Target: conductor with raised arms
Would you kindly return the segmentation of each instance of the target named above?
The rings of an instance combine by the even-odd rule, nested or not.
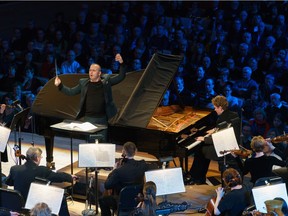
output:
[[[60,78],[56,75],[54,84],[57,86],[60,91],[67,95],[71,96],[81,94],[80,104],[80,108],[77,114],[76,119],[94,124],[100,124],[106,126],[108,125],[108,120],[114,116],[117,112],[117,109],[113,101],[112,90],[111,86],[115,85],[119,83],[124,79],[126,75],[126,71],[124,66],[122,56],[117,53],[114,60],[120,62],[120,70],[118,75],[110,75],[101,73],[101,66],[95,63],[91,64],[89,70],[89,78],[84,78],[80,79],[78,84],[74,87],[70,88],[66,86],[62,83]],[[107,129],[98,132],[103,136],[103,142],[107,142]]]

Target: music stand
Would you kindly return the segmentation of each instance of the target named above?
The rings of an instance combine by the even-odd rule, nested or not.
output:
[[[103,143],[100,144],[96,143],[87,143],[83,144],[79,144],[78,165],[78,167],[81,167],[86,168],[86,183],[88,182],[87,177],[88,179],[87,172],[87,168],[95,168],[95,179],[94,183],[95,189],[95,196],[96,214],[98,214],[98,172],[97,168],[104,167],[113,167],[115,163],[115,158],[116,146],[115,144]],[[91,192],[92,180],[91,178],[89,185],[89,187],[86,194],[87,198],[86,203],[88,200],[88,202],[84,211],[84,213],[91,213],[88,215],[95,215],[93,210],[91,208]],[[89,209],[87,209],[87,208],[89,204]]]
[[[2,152],[2,154],[5,150],[7,143],[8,142],[11,131],[11,129],[9,128],[3,127],[5,126],[0,126],[0,152]],[[1,153],[0,154],[0,173],[2,177],[2,168]],[[1,177],[0,184],[0,188],[2,188],[2,179]]]
[[[15,130],[15,142],[14,149],[16,152],[15,156],[20,156],[21,154],[21,128],[25,122],[27,116],[30,110],[30,107],[27,108],[15,114],[10,125],[10,127],[11,131]],[[18,146],[17,144],[16,131],[18,128]],[[21,166],[21,160],[19,157],[19,163]]]
[[[267,210],[265,205],[265,201],[268,200],[272,200],[278,197],[279,197],[285,200],[286,203],[288,203],[288,198],[287,194],[286,185],[285,183],[280,183],[278,184],[261,186],[252,188],[252,192],[255,205],[256,205],[256,209],[262,213],[267,213]]]
[[[58,215],[60,210],[64,194],[64,189],[57,187],[49,185],[45,185],[36,183],[31,183],[27,199],[25,206],[25,209],[32,209],[37,203],[42,202],[46,203],[51,209],[53,214]]]
[[[186,192],[184,184],[183,177],[182,169],[181,167],[178,167],[174,168],[170,168],[162,169],[147,171],[145,172],[145,176],[146,182],[148,181],[152,181],[156,184],[157,190],[156,196],[165,195]]]

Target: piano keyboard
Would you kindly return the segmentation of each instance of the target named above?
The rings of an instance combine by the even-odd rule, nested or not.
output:
[[[179,144],[186,140],[190,137],[194,135],[200,131],[201,131],[207,127],[205,126],[202,127],[196,131],[192,133],[189,134],[187,138],[182,138],[182,139],[178,141],[178,145]]]
[[[201,141],[196,141],[191,144],[185,147],[187,150],[190,150],[195,147],[201,143]]]

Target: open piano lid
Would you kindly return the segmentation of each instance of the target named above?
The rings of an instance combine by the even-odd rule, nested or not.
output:
[[[169,86],[173,78],[176,73],[181,62],[183,58],[182,56],[161,54],[159,53],[155,53],[143,73],[131,94],[129,94],[129,98],[123,106],[119,106],[113,90],[114,99],[118,108],[121,108],[117,114],[110,122],[110,124],[115,125],[131,126],[133,127],[146,128],[149,122],[152,117],[154,112],[159,105],[164,94],[166,90]],[[126,85],[130,78],[126,79],[115,87],[122,90],[126,89]]]
[[[67,119],[74,119],[79,109],[80,94],[75,96],[68,96],[59,91],[57,87],[54,84],[55,77],[48,81],[37,95],[33,103],[32,108],[32,112],[39,115],[43,116],[60,118]],[[59,75],[59,76],[64,84],[70,87],[76,86],[79,82],[79,79],[84,78],[88,78],[88,74],[66,74],[64,75]]]

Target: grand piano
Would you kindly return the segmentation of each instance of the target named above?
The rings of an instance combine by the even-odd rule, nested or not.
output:
[[[172,81],[182,60],[182,56],[170,55],[155,53],[145,70],[140,71],[128,72],[125,80],[112,87],[114,100],[118,108],[118,112],[114,118],[110,119],[108,129],[108,138],[110,142],[121,145],[128,141],[135,142],[139,151],[143,151],[159,157],[171,156],[180,158],[181,164],[185,158],[185,170],[187,170],[187,157],[193,151],[193,147],[199,144],[194,139],[196,136],[203,135],[210,125],[211,119],[211,110],[201,110],[191,107],[186,107],[179,105],[173,105],[165,107],[159,106],[163,96],[166,90]],[[54,84],[54,79],[51,79],[38,94],[32,106],[32,112],[35,114],[37,133],[45,137],[45,141],[47,157],[47,166],[51,166],[53,160],[54,134],[49,125],[63,121],[64,119],[73,120],[77,112],[80,98],[77,96],[67,96],[58,91]],[[69,75],[61,75],[61,79],[64,84],[68,86],[74,86],[80,78],[87,76],[82,74],[71,74]],[[198,128],[197,132],[191,133],[191,128]],[[185,133],[189,135],[185,139],[181,135]]]

